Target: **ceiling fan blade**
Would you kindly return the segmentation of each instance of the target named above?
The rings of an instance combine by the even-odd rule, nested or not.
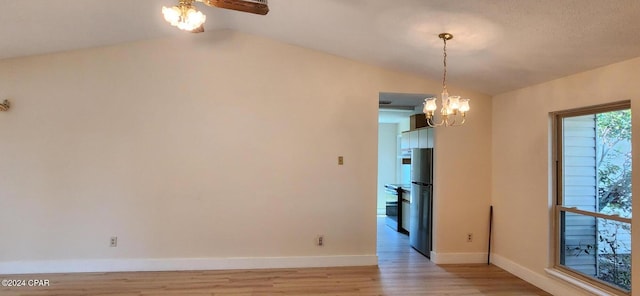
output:
[[[215,7],[228,9],[240,11],[262,15],[266,15],[269,11],[268,5],[266,0],[199,0],[207,5]]]

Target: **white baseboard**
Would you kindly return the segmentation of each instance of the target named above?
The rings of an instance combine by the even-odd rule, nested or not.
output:
[[[491,263],[518,277],[543,290],[553,295],[594,295],[583,290],[576,288],[549,275],[538,273],[497,254],[491,254]]]
[[[430,260],[436,264],[466,264],[487,263],[487,254],[485,253],[438,253],[431,250],[430,256]]]
[[[256,269],[289,268],[331,267],[346,266],[369,266],[378,264],[378,259],[376,255],[348,255],[346,256],[320,256],[298,257],[267,257],[245,258],[179,258],[157,259],[106,259],[82,260],[21,261],[0,262],[0,274],[22,274],[55,273],[98,272],[150,271],[206,270]]]

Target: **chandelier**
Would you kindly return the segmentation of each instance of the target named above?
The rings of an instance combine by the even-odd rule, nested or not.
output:
[[[442,33],[437,36],[444,41],[443,53],[443,63],[444,67],[442,84],[443,88],[441,99],[440,120],[436,122],[434,114],[438,107],[436,97],[432,97],[424,99],[424,106],[423,111],[425,114],[427,125],[431,127],[446,126],[459,126],[464,124],[466,119],[466,113],[470,110],[469,103],[469,99],[464,99],[459,96],[449,96],[446,83],[447,67],[447,53],[446,51],[447,41],[452,39],[453,35],[449,33]]]
[[[179,0],[179,5],[169,8],[163,6],[162,10],[165,20],[173,26],[177,27],[182,30],[193,32],[198,32],[203,31],[203,25],[206,20],[206,16],[202,12],[197,10],[193,4],[194,0]]]

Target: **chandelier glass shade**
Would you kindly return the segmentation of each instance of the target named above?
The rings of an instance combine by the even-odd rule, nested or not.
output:
[[[454,35],[447,33],[442,33],[438,35],[444,42],[444,56],[443,61],[444,67],[442,84],[443,88],[441,95],[440,121],[435,119],[435,114],[438,108],[437,99],[436,97],[425,98],[424,102],[423,113],[425,114],[427,125],[431,127],[446,126],[456,126],[463,125],[466,120],[466,113],[470,110],[469,99],[465,99],[458,96],[451,96],[448,94],[446,82],[447,68],[447,62],[446,41],[452,39]]]
[[[197,10],[193,4],[193,0],[180,0],[178,5],[173,7],[164,7],[163,5],[162,11],[165,20],[173,26],[177,27],[182,30],[189,31],[195,31],[203,26],[206,20],[206,16],[202,12]]]

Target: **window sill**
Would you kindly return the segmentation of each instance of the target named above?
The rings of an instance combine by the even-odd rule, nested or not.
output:
[[[546,273],[554,277],[586,291],[595,295],[600,296],[609,296],[628,295],[626,294],[616,294],[593,285],[583,280],[581,280],[559,270],[550,268],[545,268]]]

